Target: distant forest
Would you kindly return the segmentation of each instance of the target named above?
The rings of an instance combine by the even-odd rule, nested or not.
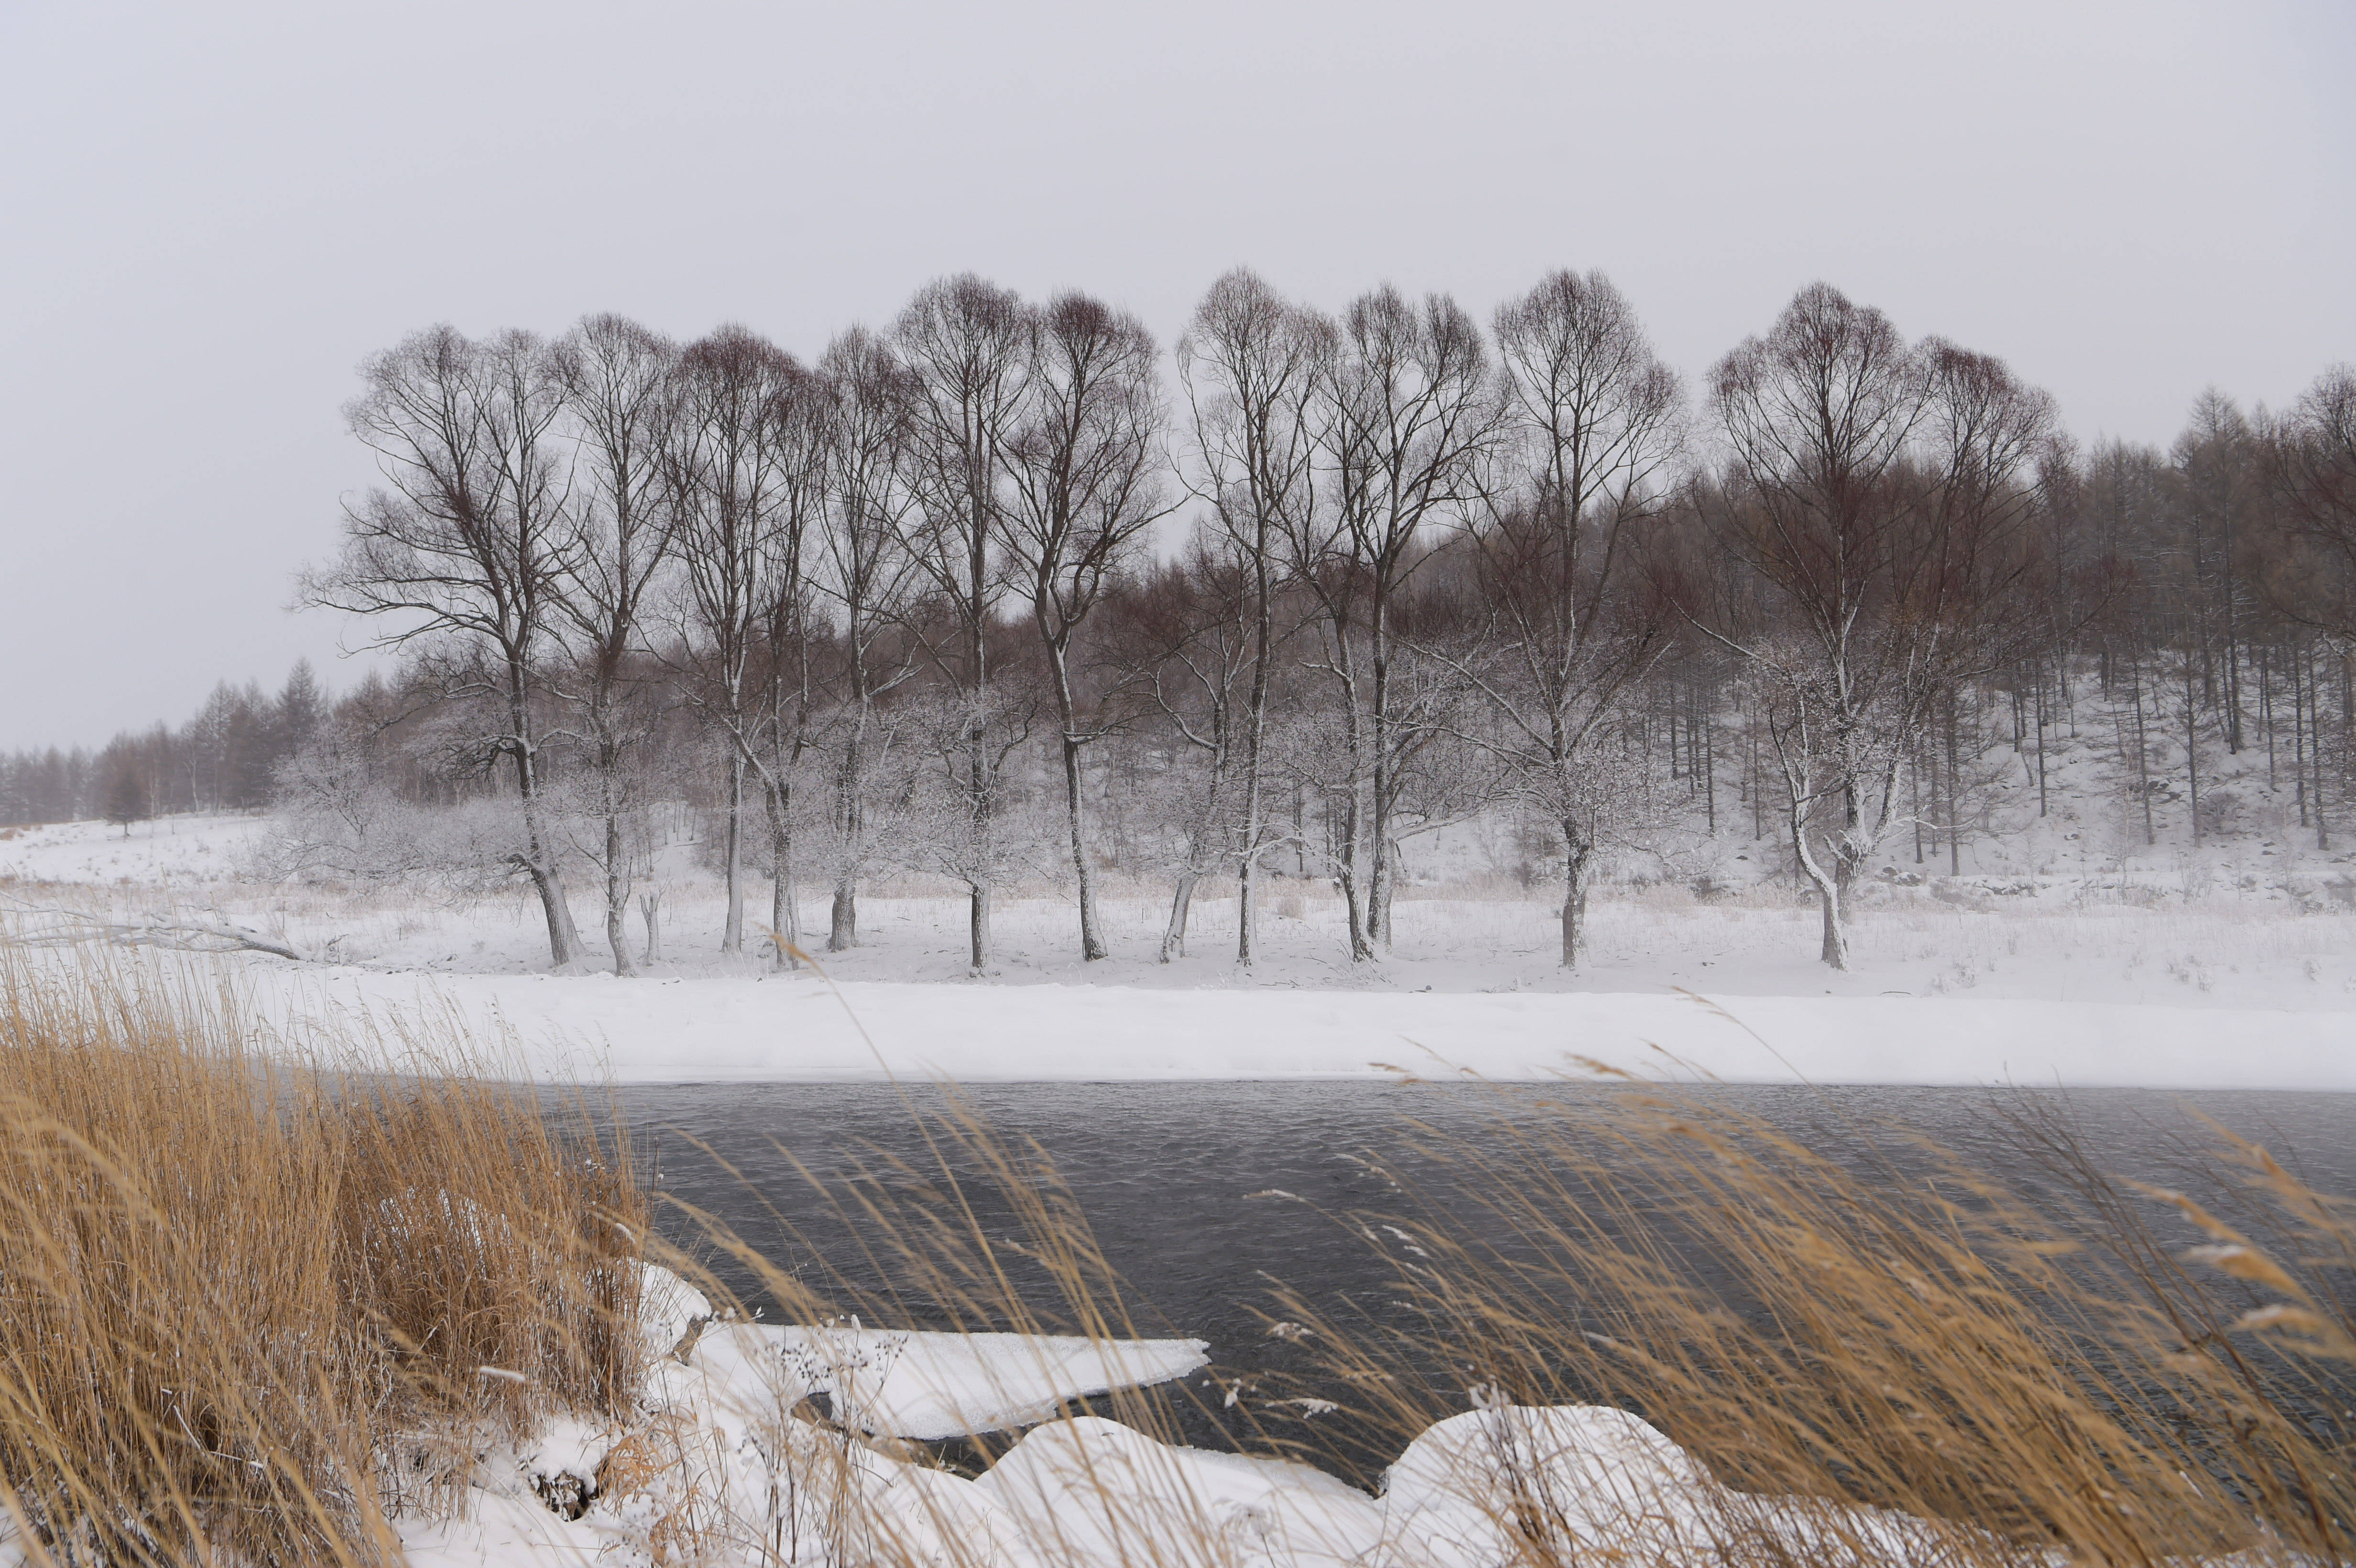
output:
[[[102,752],[0,757],[0,822],[279,806],[319,875],[411,874],[437,855],[537,889],[558,964],[581,956],[566,884],[594,881],[613,952],[653,850],[648,814],[682,800],[707,813],[730,893],[729,945],[746,942],[742,896],[766,879],[774,928],[799,941],[798,884],[827,895],[830,944],[855,943],[859,883],[885,867],[929,869],[969,891],[974,966],[988,964],[992,890],[1044,870],[1075,890],[1080,951],[1098,956],[1091,880],[1109,865],[1172,885],[1171,951],[1199,880],[1232,881],[1243,894],[1238,958],[1249,962],[1254,884],[1279,868],[1331,878],[1346,896],[1354,958],[1380,951],[1406,842],[1472,815],[1510,813],[1561,891],[1564,963],[1576,963],[1587,887],[1600,859],[1689,815],[1780,842],[1825,908],[1825,959],[1844,965],[1848,890],[1896,832],[1951,847],[1971,828],[1984,752],[1999,737],[2041,766],[2051,726],[2099,721],[2115,749],[2123,832],[2201,837],[2222,821],[2201,799],[2203,757],[2258,750],[2319,845],[2356,819],[2356,368],[2329,368],[2290,409],[2252,411],[2205,391],[2170,447],[2072,442],[2051,398],[1995,358],[1934,336],[1908,341],[1881,313],[1816,283],[1691,386],[1658,359],[1630,303],[1601,274],[1554,273],[1481,323],[1448,297],[1376,290],[1328,316],[1239,270],[1214,284],[1168,355],[1133,317],[1076,293],[1033,304],[969,275],[928,285],[886,330],[848,329],[811,364],[735,325],[684,346],[608,315],[554,337],[427,329],[369,360],[346,417],[383,481],[347,510],[340,554],[302,577],[305,601],[368,616],[402,666],[330,702],[305,667],[277,694],[224,686],[187,725],[119,737]],[[423,811],[467,824],[434,850]]]

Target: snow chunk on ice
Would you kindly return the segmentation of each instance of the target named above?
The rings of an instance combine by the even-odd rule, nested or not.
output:
[[[734,1323],[713,1325],[698,1339],[685,1367],[656,1368],[662,1398],[743,1416],[789,1407],[809,1393],[826,1393],[839,1420],[871,1435],[934,1440],[1002,1430],[1051,1420],[1074,1398],[1170,1381],[1207,1364],[1206,1345],[1196,1339],[1099,1341],[1075,1336],[902,1331],[852,1327],[781,1327]]]

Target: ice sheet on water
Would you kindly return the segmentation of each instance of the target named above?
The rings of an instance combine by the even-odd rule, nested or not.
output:
[[[1195,1339],[1108,1341],[1073,1336],[903,1331],[846,1325],[787,1326],[729,1323],[706,1328],[683,1366],[659,1368],[658,1378],[718,1407],[758,1412],[790,1405],[808,1393],[825,1393],[838,1420],[876,1436],[934,1440],[1009,1429],[1052,1419],[1076,1398],[1173,1381],[1207,1363],[1206,1347]]]

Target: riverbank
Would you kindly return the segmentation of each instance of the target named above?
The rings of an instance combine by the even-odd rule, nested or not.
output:
[[[1423,993],[1270,988],[1170,991],[1094,986],[824,981],[809,974],[616,979],[605,975],[501,976],[408,973],[239,960],[241,979],[265,1017],[462,1018],[472,1029],[509,1031],[527,1072],[633,1083],[916,1080],[991,1082],[1343,1079],[1467,1072],[1505,1081],[1587,1075],[1592,1062],[1643,1077],[1760,1083],[2087,1086],[2356,1091],[2356,1014],[1968,997],[1733,996],[1555,992]]]

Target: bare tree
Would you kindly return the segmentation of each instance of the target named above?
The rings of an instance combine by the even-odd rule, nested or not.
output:
[[[914,449],[919,506],[912,514],[911,555],[928,578],[932,601],[945,609],[954,648],[932,648],[934,661],[959,697],[960,721],[949,753],[966,805],[958,863],[969,884],[969,967],[979,974],[990,964],[992,871],[999,859],[994,841],[1005,756],[1028,726],[995,710],[989,637],[1006,580],[1000,557],[1006,502],[1003,463],[1020,421],[1029,364],[1030,315],[1017,295],[969,273],[934,283],[919,292],[894,328],[893,347],[912,372]]]
[[[1074,638],[1147,529],[1170,508],[1160,481],[1163,417],[1154,340],[1139,321],[1081,293],[1065,293],[1032,318],[1027,347],[1029,397],[1006,453],[1014,489],[1006,531],[1045,656],[1060,727],[1069,849],[1076,879],[1084,961],[1107,955],[1098,923],[1082,807],[1082,751],[1102,732],[1082,725],[1071,662]]]
[[[791,482],[796,467],[784,406],[798,394],[804,373],[791,356],[744,328],[732,325],[689,347],[681,356],[667,464],[684,579],[687,641],[697,669],[700,703],[727,741],[724,859],[727,899],[723,951],[743,951],[744,794],[747,770],[760,753],[755,664],[782,552],[798,557],[798,540],[780,546],[780,525],[790,529],[801,516]]]
[[[1466,664],[1500,723],[1480,738],[1505,763],[1513,791],[1560,833],[1563,859],[1561,965],[1576,967],[1582,946],[1588,871],[1615,817],[1623,815],[1633,790],[1612,733],[1631,693],[1668,644],[1669,602],[1647,580],[1642,529],[1658,515],[1684,443],[1682,388],[1658,358],[1628,302],[1602,273],[1554,272],[1496,313],[1499,382],[1509,426],[1496,463],[1488,466],[1472,539],[1481,601],[1494,623]]]
[[[795,834],[802,765],[812,741],[816,699],[813,657],[823,634],[811,572],[823,543],[830,405],[815,376],[796,378],[788,394],[772,404],[773,439],[780,470],[779,502],[766,552],[767,567],[757,601],[759,644],[755,688],[761,720],[751,730],[763,742],[746,747],[747,762],[761,784],[769,834],[772,879],[771,929],[787,940],[773,946],[774,966],[799,965],[787,948],[800,941]]]
[[[644,654],[643,622],[671,549],[679,509],[665,505],[664,442],[678,349],[667,339],[619,315],[587,316],[553,347],[553,366],[572,414],[576,449],[571,489],[581,542],[559,603],[579,652],[574,661],[580,689],[570,694],[583,711],[592,759],[598,838],[589,852],[605,874],[605,933],[617,975],[636,973],[624,933],[637,851],[629,818],[643,806],[634,761],[653,727],[635,664]]]
[[[1786,612],[1783,631],[1751,637],[1743,648],[1761,681],[1763,709],[1785,784],[1794,851],[1823,907],[1824,961],[1840,970],[1850,965],[1845,901],[1852,880],[1901,813],[1898,778],[1944,693],[2008,655],[1988,617],[2030,563],[2020,475],[2051,433],[2051,400],[2016,381],[1999,362],[1934,342],[1910,348],[1882,315],[1818,283],[1797,294],[1767,337],[1748,339],[1716,368],[1712,400],[1732,454],[1735,484],[1719,512],[1719,540],[1750,564]]]
[[[1191,492],[1205,502],[1251,571],[1252,674],[1242,722],[1243,794],[1238,863],[1238,964],[1252,964],[1256,873],[1269,839],[1265,796],[1267,719],[1275,637],[1275,564],[1279,542],[1313,504],[1312,460],[1316,443],[1311,410],[1323,368],[1334,352],[1334,328],[1326,319],[1282,299],[1253,272],[1240,268],[1220,279],[1204,297],[1175,352],[1188,408],[1194,462],[1185,475]]]
[[[869,786],[877,754],[876,699],[910,674],[914,665],[905,657],[894,667],[881,647],[887,634],[902,625],[916,566],[906,548],[916,505],[915,379],[882,340],[856,327],[838,336],[819,365],[826,436],[824,486],[826,567],[819,585],[842,613],[838,635],[841,688],[830,744],[834,753],[834,881],[829,951],[844,951],[857,944],[856,889],[873,844]]]
[[[580,553],[577,531],[566,504],[552,430],[562,410],[562,389],[541,341],[513,331],[479,345],[442,325],[416,335],[363,365],[365,389],[344,411],[352,432],[375,453],[386,485],[346,507],[342,550],[333,566],[304,572],[298,592],[304,602],[387,620],[371,646],[412,648],[448,699],[487,698],[500,716],[483,742],[489,755],[510,763],[520,809],[520,837],[505,858],[533,883],[544,908],[552,960],[560,968],[575,961],[579,945],[543,802],[540,705],[553,621]]]
[[[1359,796],[1355,629],[1346,620],[1359,583],[1365,592],[1369,719],[1366,831],[1371,864],[1363,918],[1352,931],[1353,959],[1371,958],[1374,943],[1389,944],[1388,912],[1396,870],[1391,816],[1398,797],[1398,752],[1403,742],[1393,689],[1396,603],[1422,557],[1424,524],[1472,497],[1478,464],[1498,431],[1498,405],[1479,327],[1449,296],[1434,293],[1416,306],[1387,285],[1354,301],[1342,320],[1338,351],[1326,364],[1321,431],[1333,527],[1325,560],[1302,560],[1304,580],[1323,586],[1333,624],[1332,666],[1343,680],[1351,773],[1345,784],[1352,827],[1344,845],[1346,867],[1355,865]]]

